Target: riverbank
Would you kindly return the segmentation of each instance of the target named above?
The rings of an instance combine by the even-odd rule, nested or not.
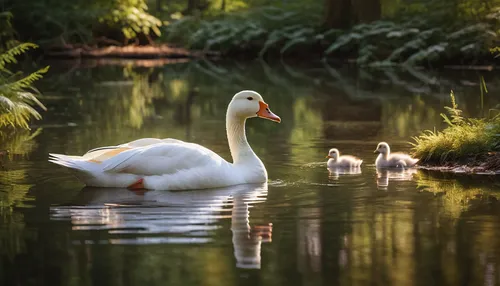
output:
[[[218,51],[214,51],[192,50],[168,44],[160,44],[156,45],[148,45],[140,46],[136,45],[120,46],[93,47],[85,46],[73,46],[69,45],[62,47],[55,47],[44,49],[38,53],[46,59],[83,60],[87,63],[91,62],[96,65],[126,65],[132,62],[137,66],[150,67],[156,67],[187,60],[198,59],[221,60],[252,61],[259,58],[252,53],[248,54],[240,53],[225,55]],[[427,69],[467,70],[484,71],[489,71],[498,70],[498,63],[494,61],[494,57],[488,56],[481,60],[477,59],[470,62],[465,62],[461,59],[444,61],[438,65],[428,66],[420,66],[420,68]],[[323,58],[321,53],[308,52],[304,51],[304,53],[281,56],[277,54],[273,57],[267,57],[263,60],[269,61],[278,60],[306,61],[324,61],[336,65],[357,65],[357,59],[351,56],[344,58]]]
[[[182,48],[167,44],[160,44],[156,45],[138,45],[116,46],[94,47],[83,45],[70,45],[48,48],[43,50],[43,56],[50,58],[104,58],[143,59],[153,59],[166,58],[170,59],[187,58],[216,57],[219,54],[215,52],[206,52]]]
[[[258,40],[245,46],[234,47],[230,49],[208,47],[201,43],[191,46],[180,43],[171,43],[153,42],[152,44],[140,45],[135,44],[122,46],[118,45],[96,46],[76,44],[71,44],[43,47],[39,51],[39,55],[48,58],[78,59],[194,59],[207,58],[213,60],[219,59],[243,61],[260,60],[270,61],[277,60],[287,60],[322,61],[337,65],[347,64],[370,69],[388,69],[398,67],[408,67],[430,69],[479,70],[489,71],[497,69],[499,62],[495,55],[484,50],[480,52],[474,51],[473,55],[466,52],[451,53],[445,53],[441,57],[437,54],[424,57],[419,60],[415,59],[421,51],[415,54],[407,56],[406,60],[396,59],[395,55],[403,52],[395,46],[392,51],[387,49],[380,54],[371,53],[370,60],[359,60],[367,58],[360,43],[348,45],[355,45],[336,52],[328,52],[329,43],[319,42],[290,48],[290,42],[280,41],[271,46]],[[349,34],[339,36],[334,42],[341,41],[343,36],[349,36]],[[283,53],[283,45],[291,50]]]
[[[427,164],[419,165],[418,168],[421,169],[432,171],[448,172],[460,174],[467,174],[490,175],[500,175],[500,152],[490,152],[489,154],[485,154],[478,156],[471,156],[462,160],[454,162],[448,162],[444,164]]]

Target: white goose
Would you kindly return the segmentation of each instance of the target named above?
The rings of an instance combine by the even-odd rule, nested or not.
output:
[[[418,159],[413,159],[410,155],[402,153],[391,153],[389,145],[385,142],[380,142],[377,147],[374,153],[379,153],[379,154],[375,162],[376,168],[384,168],[397,167],[401,168],[412,167],[418,162]]]
[[[76,171],[75,175],[88,186],[99,187],[127,187],[132,189],[170,190],[203,189],[250,183],[262,183],[267,181],[267,172],[264,165],[248,144],[245,132],[245,123],[247,118],[258,117],[267,119],[277,122],[281,122],[280,117],[272,113],[260,94],[256,92],[246,90],[236,94],[228,105],[226,116],[226,126],[228,141],[233,163],[228,162],[212,151],[200,145],[169,138],[165,139],[145,138],[120,145],[97,148],[89,151],[83,156],[72,156],[56,154],[50,154],[49,161],[72,169]]]

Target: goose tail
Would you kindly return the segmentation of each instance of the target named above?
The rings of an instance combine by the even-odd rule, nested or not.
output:
[[[49,159],[48,161],[65,167],[81,171],[91,171],[97,169],[95,168],[97,164],[97,163],[84,160],[82,157],[78,156],[72,156],[66,155],[49,153]]]

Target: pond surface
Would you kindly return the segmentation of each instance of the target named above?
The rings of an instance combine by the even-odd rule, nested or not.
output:
[[[440,114],[449,102],[449,90],[454,89],[459,105],[467,115],[478,116],[500,103],[498,74],[473,72],[433,73],[418,70],[372,72],[318,65],[309,66],[288,64],[191,62],[152,67],[150,60],[132,63],[116,61],[100,63],[51,62],[51,74],[38,84],[48,109],[32,131],[4,137],[2,148],[11,150],[11,157],[3,160],[4,169],[0,171],[0,285],[374,285],[500,285],[500,179],[490,176],[467,177],[411,170],[403,172],[378,172],[375,168],[373,151],[379,141],[389,141],[393,150],[410,151],[410,138],[423,129],[444,128]],[[164,191],[134,192],[123,189],[84,188],[66,169],[47,162],[48,153],[81,154],[95,147],[118,144],[144,137],[171,137],[202,144],[230,160],[225,133],[225,111],[230,98],[241,89],[253,89],[262,94],[274,112],[283,118],[281,124],[256,119],[248,120],[247,131],[250,143],[267,168],[270,180],[267,184],[238,186],[211,190],[172,192]],[[324,158],[331,147],[365,159],[360,173],[328,172]],[[481,99],[478,85],[480,76],[484,76],[490,92]]]

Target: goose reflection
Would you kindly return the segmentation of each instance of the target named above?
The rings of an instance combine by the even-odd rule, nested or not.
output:
[[[352,175],[361,174],[361,168],[359,167],[327,167],[327,168],[329,172],[329,178],[333,180],[338,180],[341,174],[342,175]]]
[[[413,175],[417,173],[417,169],[409,168],[410,169],[396,168],[376,168],[377,178],[377,188],[380,190],[387,190],[389,185],[389,181],[409,181],[413,179]]]
[[[262,242],[271,242],[272,236],[272,224],[251,227],[249,223],[249,203],[255,201],[244,194],[236,194],[234,196],[231,220],[232,240],[234,248],[234,254],[237,261],[236,267],[240,268],[253,269],[260,269],[261,265],[261,254],[260,256]]]
[[[321,257],[323,249],[321,234],[322,236],[321,219],[322,212],[321,208],[309,206],[299,208],[298,213],[300,219],[297,221],[298,233],[297,250],[298,258],[297,257],[298,264],[298,269],[302,274],[311,273],[309,272],[317,273],[321,271],[322,264],[321,263]]]
[[[98,241],[97,243],[123,244],[188,243],[204,243],[212,241],[213,231],[221,227],[220,219],[231,218],[232,241],[237,267],[259,269],[261,264],[260,251],[262,242],[271,242],[272,224],[251,227],[249,221],[250,214],[249,209],[252,204],[266,201],[267,194],[267,183],[239,185],[223,188],[177,192],[163,191],[152,191],[136,192],[125,189],[101,188],[84,188],[69,205],[52,207],[50,216],[51,220],[71,220],[73,230],[87,231],[106,230],[109,235],[105,241]],[[95,241],[84,241],[84,243],[95,243]]]

